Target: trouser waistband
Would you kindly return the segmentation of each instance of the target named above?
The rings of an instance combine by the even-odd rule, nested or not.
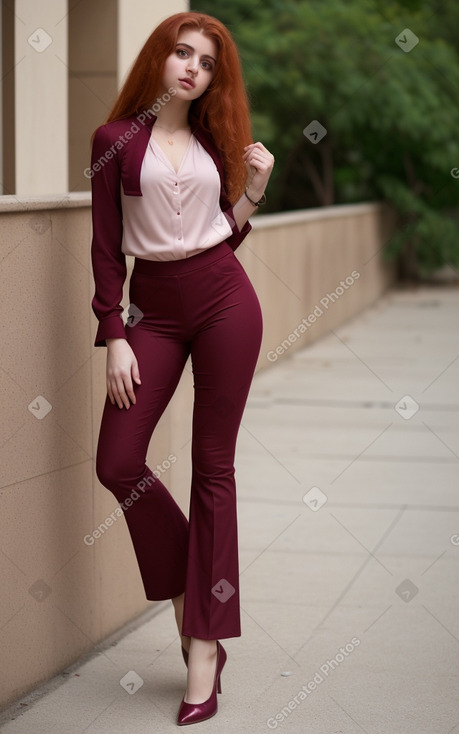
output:
[[[195,255],[177,260],[149,260],[142,258],[135,258],[133,270],[136,272],[151,275],[174,275],[189,272],[201,268],[218,260],[232,252],[233,250],[226,240]]]

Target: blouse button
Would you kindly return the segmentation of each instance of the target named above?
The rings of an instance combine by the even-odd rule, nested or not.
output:
[[[178,210],[177,215],[180,215],[180,212]]]

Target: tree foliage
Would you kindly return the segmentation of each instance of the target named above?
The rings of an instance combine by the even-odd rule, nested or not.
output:
[[[269,189],[269,212],[385,198],[393,204],[400,216],[400,228],[388,251],[393,255],[399,252],[405,275],[416,277],[446,263],[459,266],[458,226],[455,214],[459,190],[459,179],[450,174],[459,164],[459,108],[456,101],[459,90],[459,56],[455,31],[459,24],[459,10],[456,0],[445,0],[440,5],[434,0],[267,0],[251,3],[240,0],[199,0],[197,10],[217,16],[230,28],[238,45],[252,107],[253,135],[274,153],[276,163]],[[328,131],[318,142],[302,131],[315,119]]]

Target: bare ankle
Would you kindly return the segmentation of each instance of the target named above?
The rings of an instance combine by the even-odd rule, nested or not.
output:
[[[200,638],[190,637],[190,651],[196,654],[199,658],[212,657],[217,651],[217,640],[209,640]]]

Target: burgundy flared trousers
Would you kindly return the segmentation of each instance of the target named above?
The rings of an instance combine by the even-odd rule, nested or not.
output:
[[[237,437],[261,344],[262,316],[259,301],[248,276],[228,243],[223,242],[188,258],[171,261],[154,261],[136,258],[129,285],[131,326],[126,326],[126,336],[138,361],[141,385],[133,382],[137,402],[127,409],[112,405],[107,395],[101,422],[95,470],[101,483],[113,493],[122,506],[136,555],[147,599],[158,600],[173,598],[185,592],[182,634],[205,639],[241,636],[239,589],[237,510],[234,460]],[[194,390],[192,430],[192,474],[188,520],[165,486],[146,464],[146,456],[152,433],[175,390],[189,355],[192,363]]]

